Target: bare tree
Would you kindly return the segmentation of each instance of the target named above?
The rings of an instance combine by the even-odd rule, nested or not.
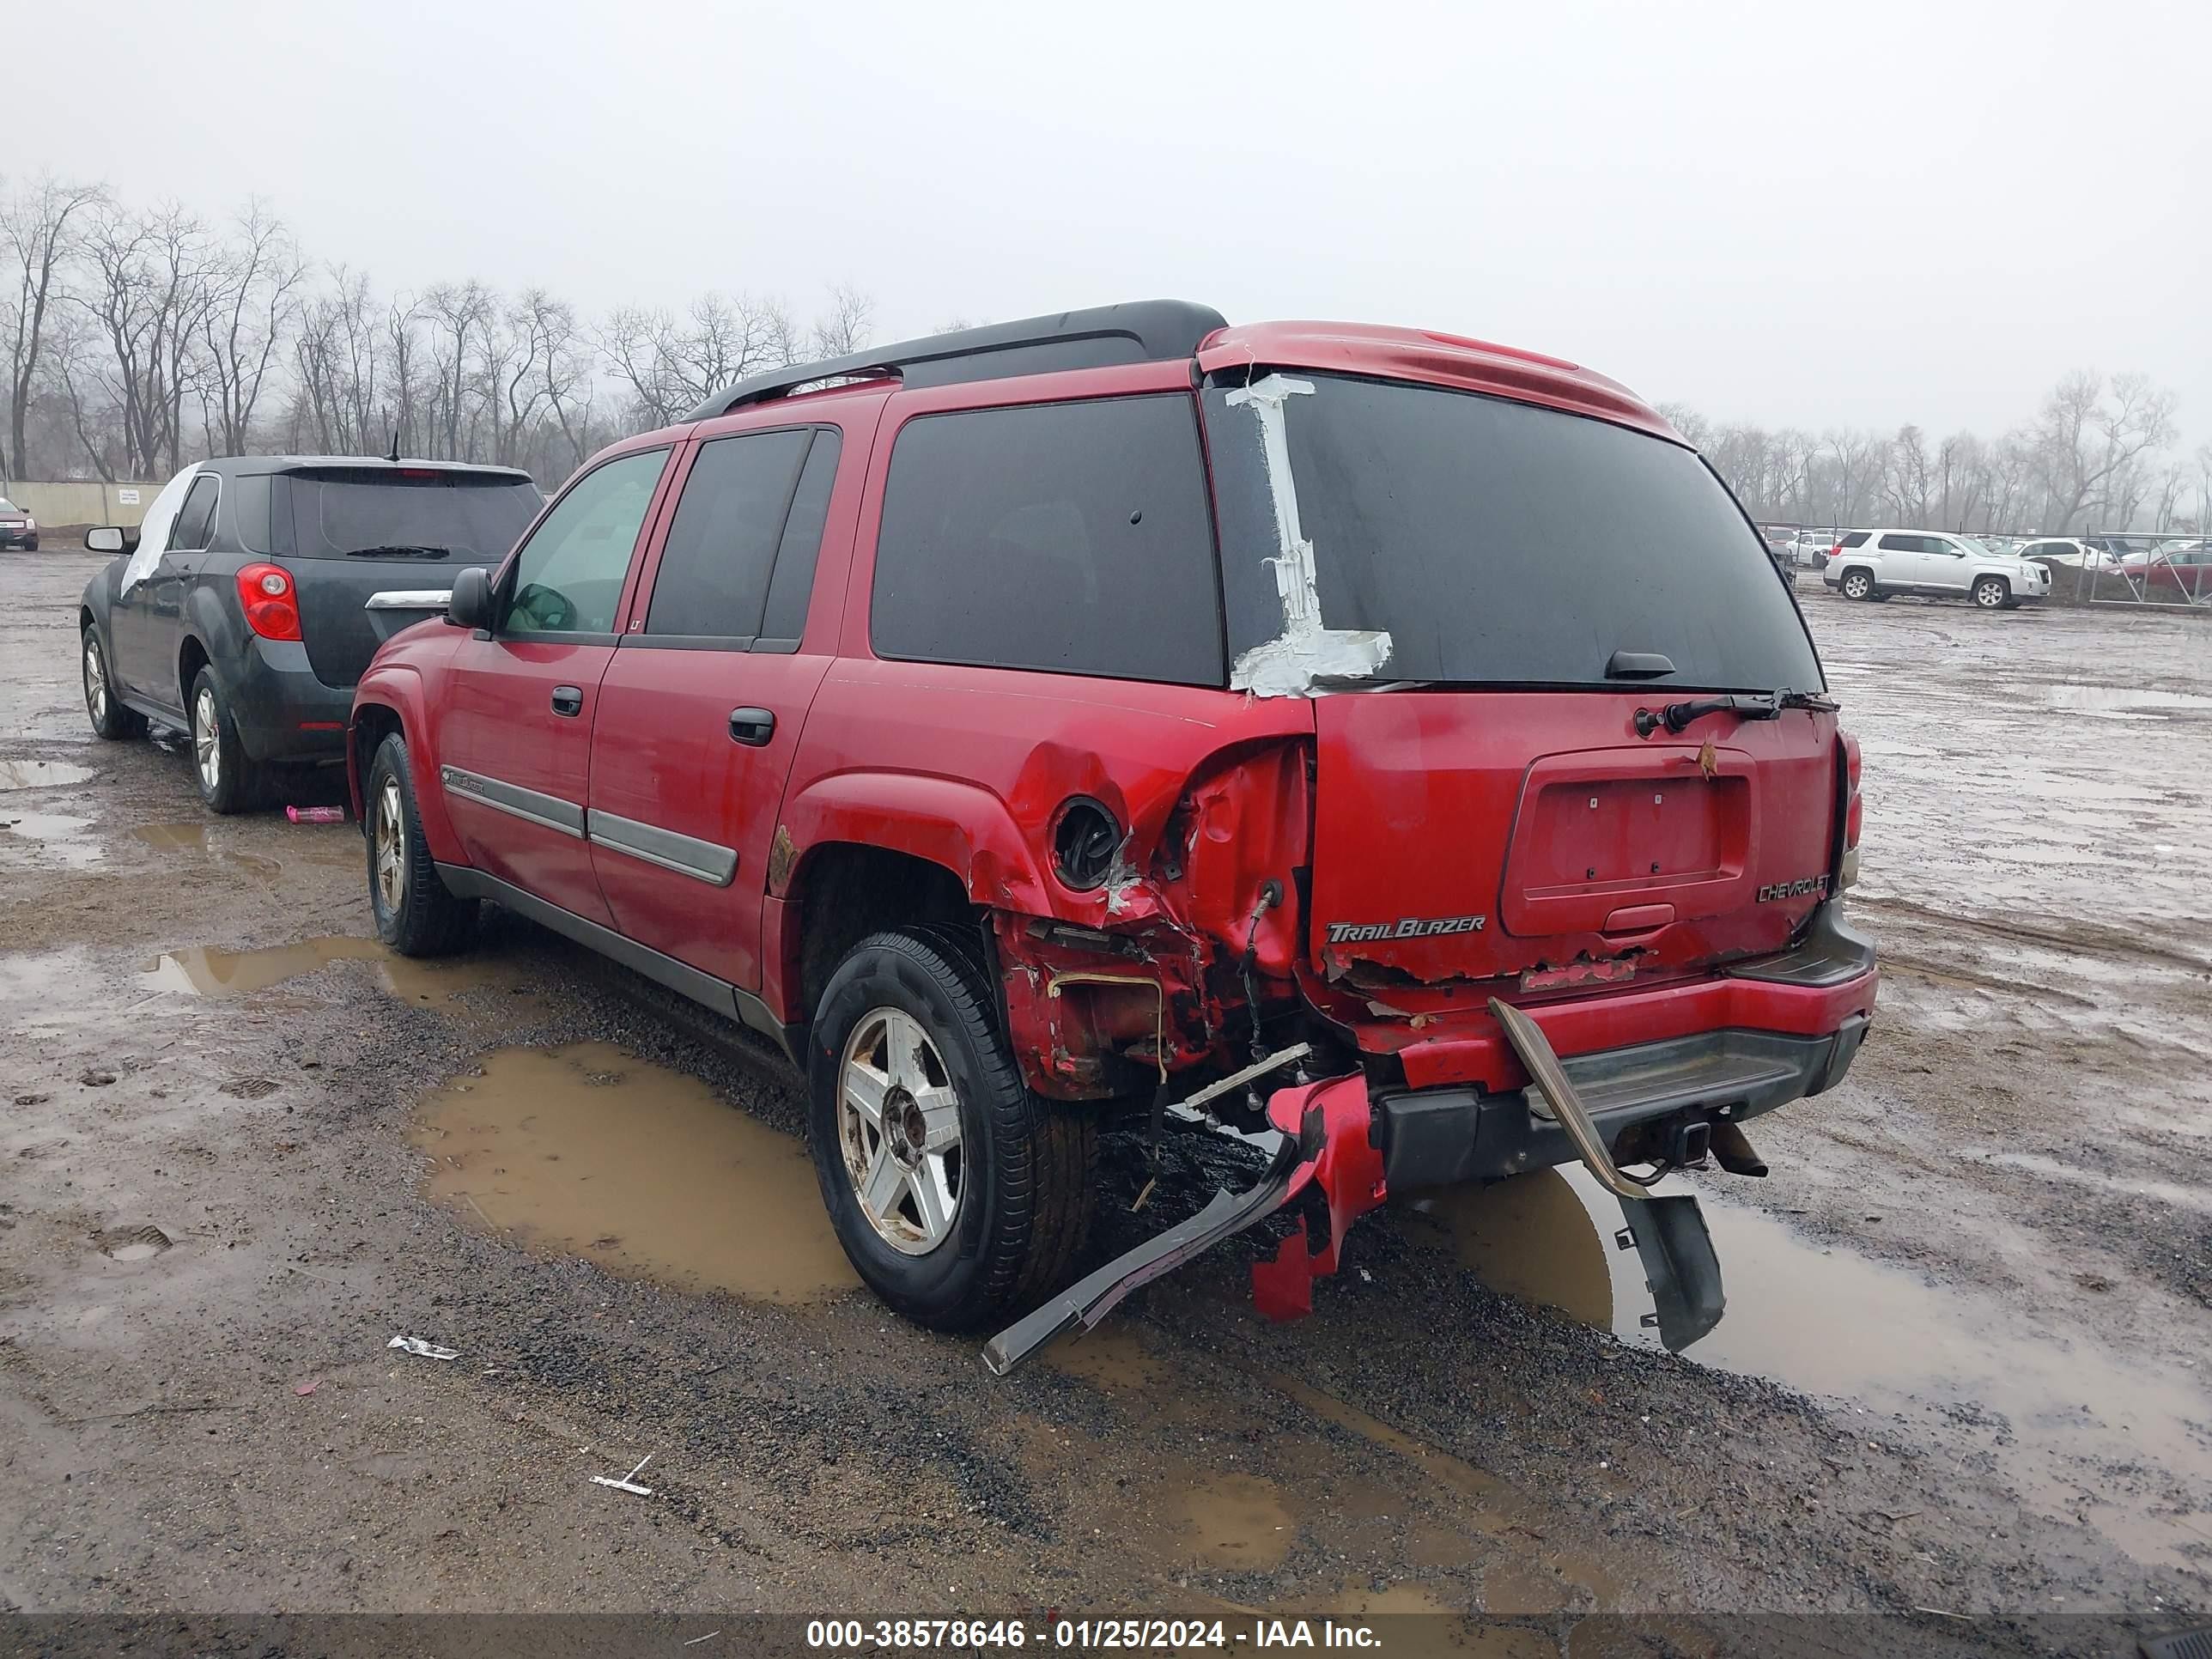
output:
[[[2141,458],[2172,441],[2174,397],[2139,374],[2117,375],[2108,383],[2094,371],[2076,371],[2064,377],[2049,395],[2028,435],[2046,494],[2043,530],[2057,534],[2077,526],[2094,509],[2112,510],[2119,506],[2118,484]]]
[[[270,374],[284,353],[307,272],[283,225],[255,200],[239,216],[235,238],[222,250],[214,274],[214,291],[203,325],[207,365],[207,399],[214,412],[210,445],[232,455],[248,452],[254,415]]]
[[[839,284],[830,289],[830,305],[829,311],[814,323],[811,331],[811,355],[819,361],[854,355],[866,349],[872,340],[874,305],[872,296],[851,284]]]
[[[56,284],[76,249],[76,229],[71,223],[106,201],[102,188],[93,185],[64,185],[47,178],[0,202],[0,249],[14,269],[10,291],[0,299],[0,329],[9,347],[9,445],[0,454],[0,480],[28,473],[27,420],[52,313],[58,296]]]

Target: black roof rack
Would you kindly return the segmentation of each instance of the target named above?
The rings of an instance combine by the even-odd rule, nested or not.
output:
[[[948,332],[819,362],[794,365],[747,379],[702,401],[688,418],[702,421],[787,395],[797,388],[823,380],[878,374],[897,374],[908,386],[933,386],[1190,356],[1206,335],[1226,325],[1224,318],[1208,307],[1172,300],[1117,304]]]

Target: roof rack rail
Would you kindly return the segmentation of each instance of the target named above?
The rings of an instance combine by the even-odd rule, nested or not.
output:
[[[1057,371],[1192,356],[1205,337],[1226,325],[1224,318],[1209,307],[1172,300],[1121,303],[947,332],[831,359],[791,366],[752,377],[705,398],[687,418],[706,420],[779,398],[817,381],[872,374],[896,374],[909,386],[943,385]]]

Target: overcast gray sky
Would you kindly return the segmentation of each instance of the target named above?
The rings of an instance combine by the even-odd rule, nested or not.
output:
[[[850,280],[877,296],[878,337],[1117,299],[1173,295],[1212,303],[1234,320],[1317,316],[1403,323],[1485,337],[1577,358],[1659,399],[1771,422],[2002,429],[2069,368],[2142,368],[2179,389],[2190,441],[2212,438],[2212,3],[2072,3],[1572,5],[1540,0],[1491,7],[939,4],[289,3],[125,4],[21,4],[1,33],[0,170],[104,179],[134,202],[170,195],[210,213],[264,196],[318,258],[367,267],[386,290],[470,275],[507,287],[541,283],[594,310],[629,299],[678,302],[707,288],[782,294],[804,314],[827,283]]]

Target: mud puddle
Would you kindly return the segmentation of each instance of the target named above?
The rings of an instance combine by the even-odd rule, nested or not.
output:
[[[2029,1327],[1997,1302],[1813,1242],[1767,1212],[1709,1199],[1701,1205],[1723,1273],[1727,1309],[1717,1328],[1683,1350],[1687,1357],[1720,1369],[1769,1378],[1809,1395],[1845,1397],[1883,1414],[1929,1407],[1988,1431],[1996,1462],[2028,1503],[2056,1516],[2087,1519],[2140,1558],[2202,1570],[2200,1551],[2212,1538],[2199,1513],[2158,1496],[2178,1480],[2199,1499],[2212,1485],[2212,1376],[2200,1370],[2114,1364],[2091,1331]],[[1414,1226],[1437,1229],[1470,1269],[1495,1290],[1547,1305],[1638,1346],[1658,1346],[1646,1322],[1654,1307],[1638,1255],[1615,1247],[1621,1207],[1577,1166],[1418,1201]],[[1654,1189],[1661,1195],[1695,1193],[1680,1176]]]
[[[831,1229],[805,1146],[719,1099],[704,1083],[599,1042],[549,1048],[504,1048],[484,1057],[481,1076],[460,1078],[424,1098],[412,1139],[434,1159],[427,1192],[459,1210],[465,1223],[515,1235],[536,1249],[580,1255],[619,1273],[782,1304],[817,1301],[858,1285]]]
[[[88,835],[93,821],[86,817],[41,812],[16,812],[0,808],[0,829],[29,843],[34,853],[75,869],[103,862],[106,849]]]
[[[2045,687],[2045,700],[2056,708],[2079,713],[2124,719],[2162,719],[2164,710],[2212,710],[2212,696],[2137,687],[2118,687],[2068,682]]]
[[[94,776],[91,768],[69,763],[42,760],[0,758],[0,791],[66,787],[83,782]]]
[[[533,989],[518,966],[495,957],[467,957],[422,961],[396,956],[374,939],[335,935],[241,951],[194,946],[165,953],[145,964],[137,977],[143,988],[197,997],[220,998],[249,994],[316,973],[332,962],[354,959],[376,962],[387,992],[405,1000],[425,1005],[459,1002],[473,991],[502,991],[519,998]]]

